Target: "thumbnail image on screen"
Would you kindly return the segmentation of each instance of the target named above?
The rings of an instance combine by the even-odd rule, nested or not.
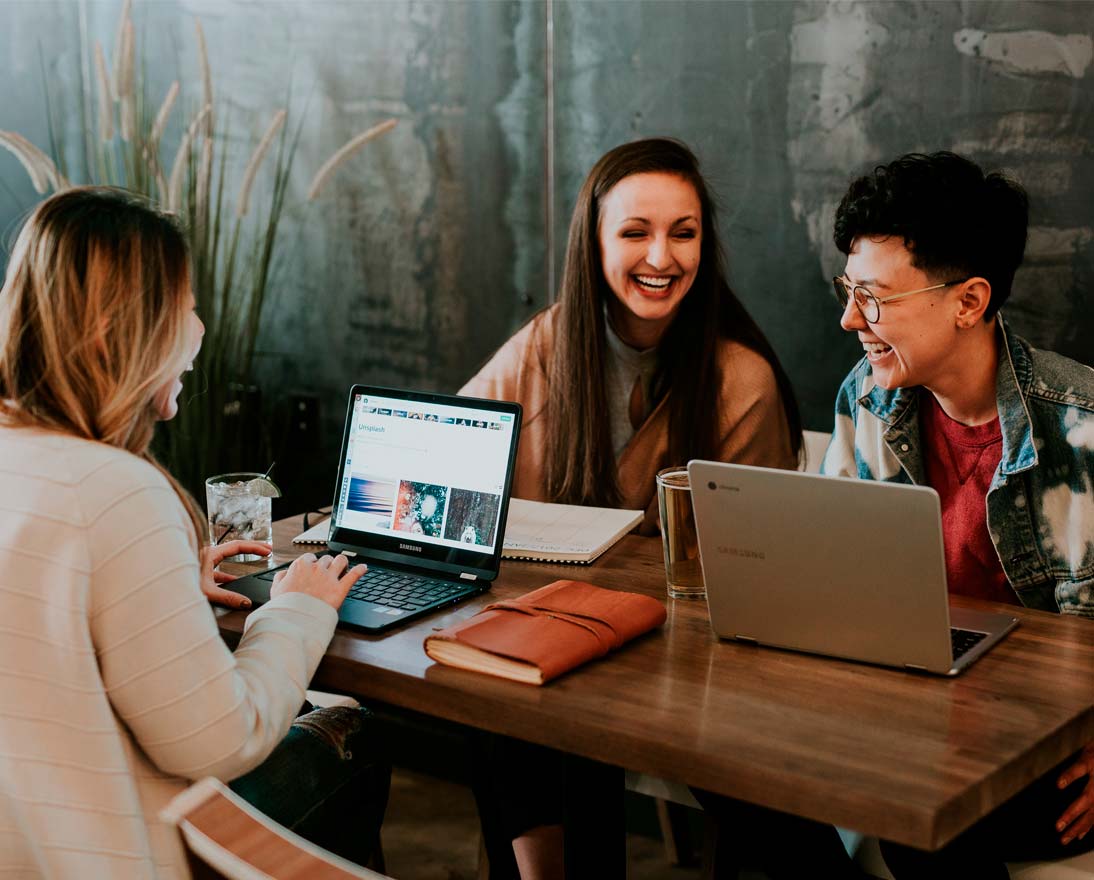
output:
[[[449,506],[444,535],[447,539],[475,545],[493,546],[501,498],[496,494],[459,489],[453,489],[450,494]]]
[[[447,487],[404,480],[400,484],[393,526],[396,530],[416,534],[423,534],[432,538],[441,537],[448,493]]]
[[[347,501],[347,509],[365,514],[374,514],[386,519],[389,529],[393,510],[393,501],[397,486],[396,482],[364,475],[352,474]]]

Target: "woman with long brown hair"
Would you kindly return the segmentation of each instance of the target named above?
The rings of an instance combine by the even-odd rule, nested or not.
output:
[[[802,443],[801,421],[791,386],[770,344],[727,284],[713,201],[694,154],[680,141],[657,138],[627,143],[608,152],[592,168],[579,193],[572,220],[558,302],[537,314],[462,388],[462,394],[521,402],[525,413],[513,487],[516,497],[576,504],[644,509],[643,534],[656,534],[658,527],[655,476],[658,470],[701,458],[794,469]],[[475,789],[494,878],[519,875],[526,880],[562,876],[561,762],[555,753],[502,737],[479,737]]]
[[[157,817],[163,806],[191,780],[210,775],[226,780],[275,819],[352,857],[367,858],[386,804],[387,768],[368,764],[366,739],[374,735],[362,711],[312,713],[290,730],[312,675],[334,631],[338,606],[364,567],[349,569],[344,559],[303,556],[274,584],[272,601],[252,614],[234,655],[222,642],[206,596],[226,599],[216,565],[230,554],[270,552],[265,545],[240,540],[203,548],[204,521],[196,503],[148,452],[156,421],[174,416],[182,379],[200,348],[203,329],[190,292],[187,243],[174,221],[129,194],[105,187],[62,191],[39,205],[25,224],[11,254],[0,298],[0,709],[0,873],[56,877],[184,877],[188,874],[179,843]],[[351,808],[361,820],[347,846],[316,819]],[[351,741],[362,745],[358,761],[349,760]]]
[[[526,411],[514,482],[516,497],[600,506],[621,506],[647,510],[642,532],[657,533],[655,474],[660,468],[702,458],[782,468],[795,468],[801,444],[801,422],[791,385],[770,344],[727,283],[712,198],[693,153],[680,141],[657,138],[627,143],[608,152],[592,168],[579,193],[572,220],[558,302],[537,314],[462,388],[462,394],[522,402]]]

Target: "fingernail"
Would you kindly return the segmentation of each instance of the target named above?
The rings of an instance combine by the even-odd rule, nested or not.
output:
[[[245,598],[240,602],[240,607],[247,608],[251,607],[252,603],[250,599]]]
[[[1064,823],[1061,821],[1056,824],[1056,827],[1058,831],[1062,831],[1064,827]]]

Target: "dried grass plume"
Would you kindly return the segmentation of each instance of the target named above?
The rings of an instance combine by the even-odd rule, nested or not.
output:
[[[339,167],[368,142],[394,128],[397,123],[396,119],[389,119],[354,137],[328,159],[319,170],[314,177],[307,193],[308,201],[315,199],[318,195],[326,181]]]
[[[191,145],[197,133],[198,128],[205,120],[211,109],[207,104],[194,118],[181,139],[172,168],[168,185],[168,194],[167,203],[169,211],[178,212],[181,200],[181,190],[182,182],[190,161]]]
[[[208,58],[207,47],[203,29],[200,20],[195,19],[195,28],[198,45],[199,62],[201,75],[203,98],[203,106],[209,109],[209,113],[205,118],[204,134],[207,138],[212,136],[213,126],[212,112],[213,100],[213,91],[211,71]]]
[[[263,137],[254,151],[246,167],[237,203],[236,216],[241,218],[247,214],[249,206],[250,193],[260,165],[274,138],[285,122],[288,112],[283,108],[275,116]]]
[[[114,87],[120,91],[114,93],[115,100],[120,100],[121,96],[119,83],[122,75],[122,66],[124,62],[124,45],[126,24],[131,22],[132,0],[125,0],[117,22],[113,47],[113,66],[112,70]]]
[[[105,58],[101,44],[98,40],[95,44],[95,60],[99,94],[99,123],[100,139],[105,143],[113,139],[113,95]]]
[[[47,187],[47,180],[43,170],[35,160],[33,156],[25,149],[25,139],[14,133],[0,130],[0,145],[9,150],[23,166],[31,180],[32,185],[38,194],[44,194]]]
[[[126,20],[123,32],[121,63],[115,85],[120,103],[120,132],[122,140],[127,143],[134,139],[136,124],[136,100],[134,84],[134,33],[132,20]]]
[[[0,131],[0,145],[6,148],[20,161],[31,180],[33,186],[38,194],[44,194],[50,186],[55,191],[67,188],[70,184],[58,171],[52,159],[41,150],[21,135],[8,131]]]
[[[169,117],[179,92],[179,81],[174,81],[170,87],[150,129],[148,138],[142,148],[142,155],[155,178],[159,198],[162,204],[167,205],[169,197],[169,189],[159,156],[160,152],[160,142]]]
[[[172,83],[158,112],[151,128],[148,142],[149,148],[152,152],[156,152],[174,104],[179,93],[179,84],[177,80]]]

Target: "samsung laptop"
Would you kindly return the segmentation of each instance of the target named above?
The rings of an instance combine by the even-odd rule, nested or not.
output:
[[[955,675],[981,656],[1018,624],[1013,616],[949,607],[938,494],[929,488],[693,460],[688,469],[711,623],[719,637],[944,675]]]
[[[520,404],[356,385],[350,393],[328,541],[329,552],[348,555],[352,564],[366,562],[370,571],[355,584],[339,612],[340,623],[376,632],[485,591],[498,574],[521,419]],[[287,564],[236,580],[225,586],[250,597],[256,606],[268,601],[273,576]]]

